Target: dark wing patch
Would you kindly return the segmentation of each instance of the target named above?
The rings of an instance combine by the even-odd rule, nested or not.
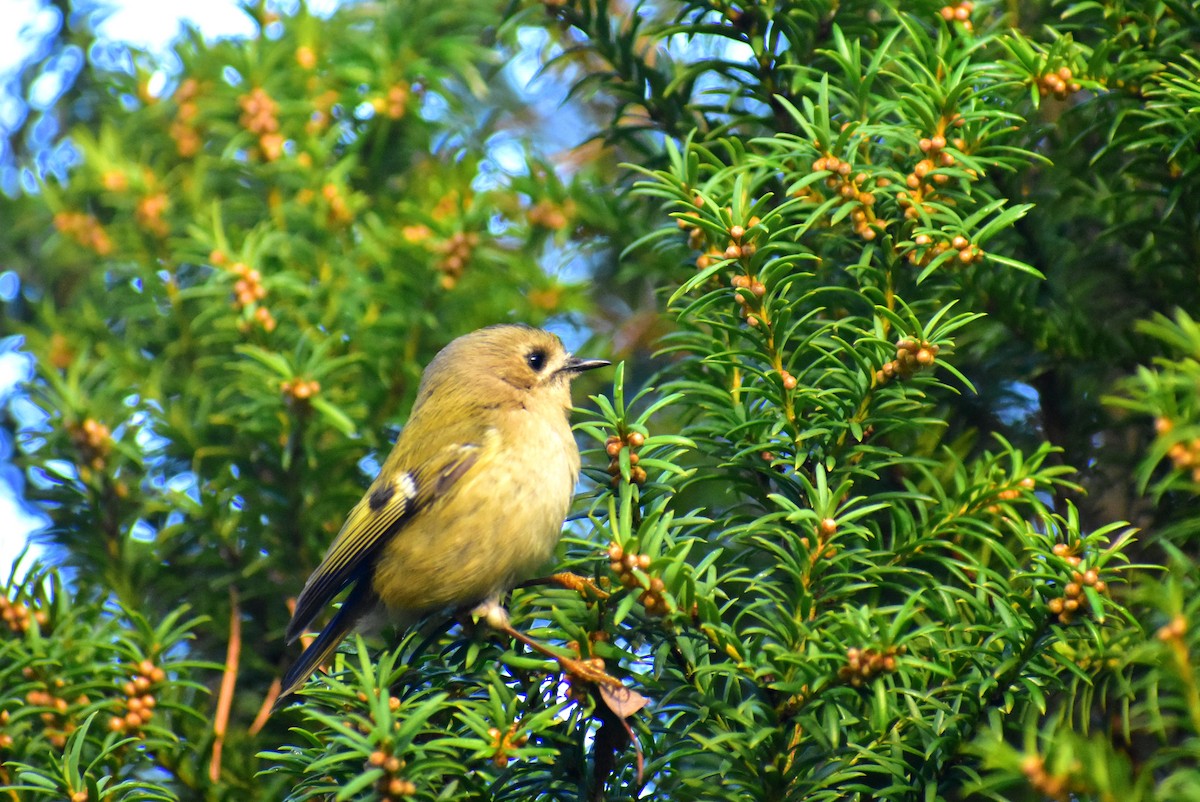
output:
[[[377,511],[389,502],[395,493],[395,485],[392,483],[386,483],[375,488],[371,491],[368,497],[368,502],[369,506],[372,511]]]

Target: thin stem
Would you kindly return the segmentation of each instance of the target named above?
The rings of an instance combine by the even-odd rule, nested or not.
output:
[[[212,755],[209,768],[209,778],[214,784],[220,779],[223,744],[233,699],[240,656],[241,642],[241,629],[240,610],[236,588],[231,586],[229,590],[231,606],[227,655],[218,697],[218,701],[213,725],[214,739]]]

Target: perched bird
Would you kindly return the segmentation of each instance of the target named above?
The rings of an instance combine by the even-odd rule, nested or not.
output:
[[[581,372],[609,365],[608,361],[573,357],[554,334],[521,325],[494,325],[457,338],[436,355],[423,374],[411,416],[376,479],[350,515],[299,596],[285,636],[291,644],[341,591],[353,585],[338,611],[285,675],[276,707],[295,691],[354,629],[373,629],[388,620],[407,627],[431,611],[477,607],[493,622],[500,596],[528,577],[550,557],[559,538],[580,469],[580,457],[568,421],[571,380]]]

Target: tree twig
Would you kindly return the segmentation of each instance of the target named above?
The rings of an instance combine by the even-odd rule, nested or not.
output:
[[[241,625],[237,589],[231,586],[229,591],[231,606],[227,655],[219,693],[213,727],[214,740],[209,770],[209,779],[214,783],[218,782],[220,777],[222,752],[235,687],[241,647]]]

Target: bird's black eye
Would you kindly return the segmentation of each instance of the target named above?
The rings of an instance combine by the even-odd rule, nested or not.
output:
[[[540,372],[544,367],[546,363],[546,352],[542,349],[535,349],[526,354],[526,363],[536,372]]]

